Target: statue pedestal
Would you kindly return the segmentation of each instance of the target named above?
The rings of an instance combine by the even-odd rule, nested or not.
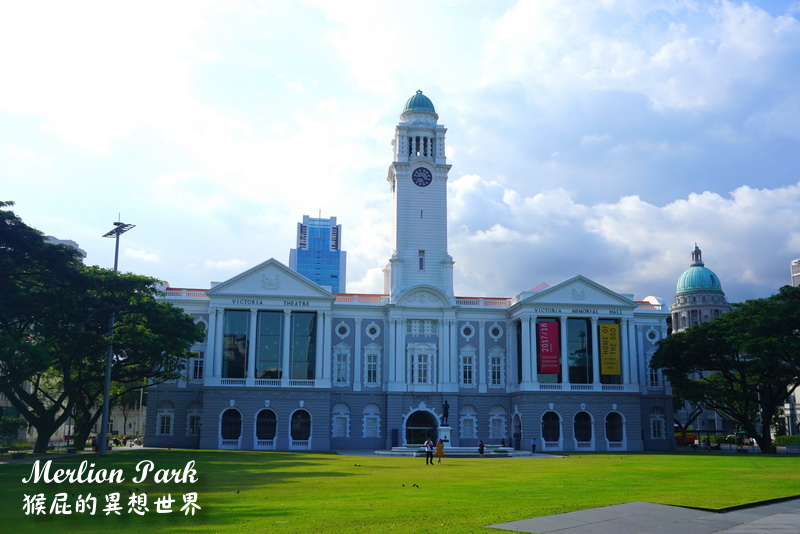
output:
[[[451,426],[440,426],[438,430],[438,438],[442,440],[445,444],[449,444],[450,440],[451,430]]]

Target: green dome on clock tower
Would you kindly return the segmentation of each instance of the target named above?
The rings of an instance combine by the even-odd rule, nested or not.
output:
[[[423,94],[421,90],[417,90],[416,94],[409,98],[406,103],[403,112],[415,111],[419,111],[432,113],[436,113],[433,103],[428,97]]]

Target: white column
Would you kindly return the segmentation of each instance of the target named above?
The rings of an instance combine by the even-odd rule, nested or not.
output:
[[[592,384],[597,385],[601,384],[600,377],[600,368],[598,340],[599,336],[598,327],[598,318],[594,316],[590,318],[591,330],[591,334],[588,341],[591,341],[592,345],[592,349],[591,353],[593,373],[592,380]]]
[[[257,344],[256,342],[258,309],[250,309],[248,335],[248,345],[246,367],[245,378],[246,382],[246,386],[254,386],[255,374],[255,361]]]
[[[460,378],[458,366],[459,362],[458,345],[457,318],[454,318],[448,322],[448,333],[450,348],[451,346],[452,358],[450,363],[451,375],[455,391],[458,391]]]
[[[217,328],[218,308],[211,308],[209,311],[209,321],[207,337],[206,351],[204,365],[204,383],[208,383],[205,378],[220,376],[217,371],[216,362],[220,357],[219,351],[216,346],[217,336]]]
[[[536,343],[537,337],[537,323],[538,317],[535,313],[531,318],[531,327],[530,331],[531,341],[530,356],[531,378],[531,382],[538,390],[538,368],[537,361],[538,347]]]
[[[281,383],[282,387],[288,387],[289,385],[291,364],[291,310],[285,308],[284,313],[283,338],[283,352],[282,375]]]
[[[516,321],[511,321],[507,325],[505,338],[509,364],[507,369],[508,383],[519,389],[520,379],[518,375],[518,361],[519,356],[517,350],[517,345],[516,341],[517,337],[517,330]]]
[[[395,353],[396,379],[401,391],[405,391],[407,388],[405,369],[406,357],[405,340],[406,320],[402,318],[398,318],[395,324]]]
[[[215,358],[215,377],[222,377],[222,364],[224,341],[224,330],[225,310],[218,310],[217,317],[216,331],[217,333],[217,340],[215,348],[216,357]]]
[[[438,322],[437,331],[438,349],[439,357],[437,361],[438,373],[438,384],[437,391],[444,391],[444,384],[449,381],[449,344],[445,334],[447,333],[445,320],[443,319]]]
[[[397,357],[395,353],[396,349],[396,330],[396,319],[388,319],[388,327],[386,330],[386,341],[383,352],[384,366],[386,367],[388,376],[388,382],[391,388],[397,382],[396,367],[395,361]]]
[[[531,363],[532,359],[531,354],[531,317],[526,315],[521,318],[522,338],[522,390],[530,389],[532,381],[531,370]]]
[[[625,354],[624,363],[625,361],[625,367],[624,371],[625,375],[623,383],[639,383],[639,378],[638,367],[636,364],[638,360],[635,341],[635,325],[632,319],[628,318],[623,320],[624,328],[626,333],[624,346]],[[647,374],[643,377],[647,380]],[[634,373],[637,375],[634,380]]]
[[[326,329],[325,326],[325,312],[317,311],[316,315],[315,348],[315,370],[314,377],[315,381],[324,379],[326,366],[325,355],[326,351],[325,338]]]
[[[561,328],[561,349],[562,371],[562,384],[566,385],[570,383],[569,374],[569,356],[567,323],[568,319],[567,316],[561,315],[559,317]]]
[[[362,326],[362,318],[355,318],[354,335],[353,374],[353,391],[361,391],[362,387],[362,367],[365,363],[363,360],[363,355],[361,346]]]
[[[479,368],[479,393],[484,393],[487,391],[489,383],[489,378],[487,356],[485,338],[485,321],[478,321],[478,340],[479,350],[478,354]]]

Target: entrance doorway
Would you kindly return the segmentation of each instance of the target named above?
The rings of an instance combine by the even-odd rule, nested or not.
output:
[[[406,437],[405,441],[407,445],[422,445],[428,437],[435,442],[438,436],[438,431],[437,420],[430,412],[424,411],[416,411],[409,416],[406,422]]]

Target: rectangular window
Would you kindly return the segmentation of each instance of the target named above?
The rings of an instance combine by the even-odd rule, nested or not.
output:
[[[475,419],[471,417],[465,417],[461,422],[461,438],[476,438],[475,425]]]
[[[429,356],[426,354],[416,354],[416,380],[412,380],[413,382],[421,384],[425,384],[429,383]]]
[[[196,358],[192,360],[191,373],[191,381],[203,381],[204,363],[204,358]]]
[[[347,417],[341,416],[334,416],[333,433],[333,437],[347,437]]]
[[[490,439],[502,439],[502,426],[503,422],[500,417],[495,417],[490,420]]]
[[[425,251],[420,249],[419,254],[419,270],[424,270],[425,268]]]
[[[567,318],[569,366],[569,382],[573,384],[589,384],[593,382],[592,342],[590,327],[590,320],[582,318]]]
[[[423,323],[423,334],[427,336],[434,335],[435,329],[437,325],[437,322],[433,320],[424,320]]]
[[[172,415],[159,415],[159,435],[172,435]]]
[[[316,356],[316,327],[317,317],[315,312],[292,312],[291,317],[291,368],[290,379],[311,380],[315,378]]]
[[[348,364],[348,354],[344,353],[337,353],[334,357],[334,382],[338,385],[345,385],[349,383],[348,377],[349,373]]]
[[[256,362],[255,377],[262,379],[280,379],[282,375],[282,359],[283,345],[282,340],[284,315],[283,311],[259,311],[257,321]]]
[[[655,369],[648,367],[649,373],[649,388],[661,388],[661,377],[659,369]]]
[[[248,352],[248,333],[250,312],[245,310],[225,310],[223,324],[222,378],[245,378],[246,360]]]
[[[470,355],[463,355],[461,361],[461,384],[464,386],[470,386],[474,385],[474,356]]]
[[[190,414],[188,420],[188,435],[199,435],[200,432],[201,416],[196,414]]]
[[[371,386],[375,386],[379,384],[379,355],[374,353],[368,353],[366,356],[366,366],[365,370],[366,376],[365,383]]]
[[[664,420],[660,419],[651,419],[651,439],[664,439]]]
[[[378,437],[378,418],[375,416],[366,416],[364,422],[364,438],[374,438]]]
[[[502,356],[492,356],[490,360],[490,384],[493,386],[503,386],[503,360]]]

